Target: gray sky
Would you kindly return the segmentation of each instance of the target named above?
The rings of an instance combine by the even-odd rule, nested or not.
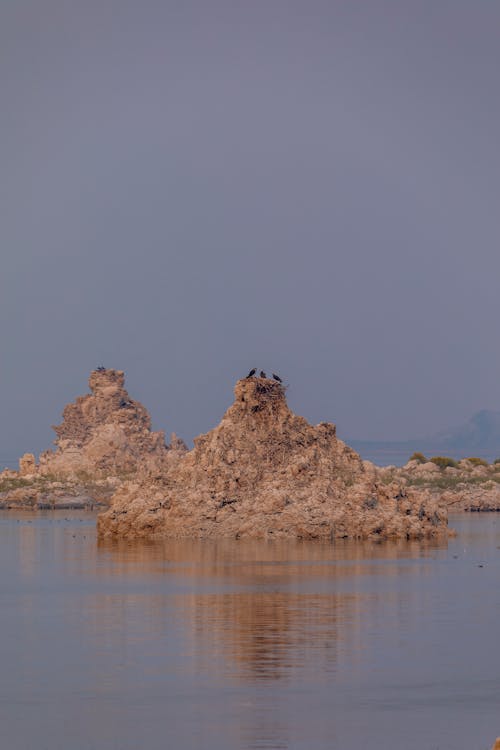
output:
[[[214,426],[232,399],[232,384],[252,366],[280,372],[290,384],[289,403],[311,421],[336,421],[341,436],[396,439],[425,434],[458,423],[480,408],[500,408],[499,284],[500,274],[500,96],[500,4],[483,0],[244,1],[5,0],[0,7],[0,215],[2,344],[0,414],[0,457],[48,447],[64,404],[86,390],[88,371],[99,364],[126,370],[129,391],[152,411],[155,427],[177,432],[188,440]]]

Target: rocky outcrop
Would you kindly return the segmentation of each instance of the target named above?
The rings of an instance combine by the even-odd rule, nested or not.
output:
[[[35,456],[31,453],[25,453],[19,460],[19,472],[20,476],[30,476],[36,474],[37,469]]]
[[[194,449],[169,465],[165,461],[160,471],[143,472],[133,483],[125,483],[115,494],[111,509],[98,518],[98,532],[103,537],[243,537],[266,538],[289,537],[329,540],[335,538],[415,538],[447,532],[447,514],[427,493],[411,491],[394,482],[385,482],[375,466],[366,462],[336,437],[335,426],[326,422],[313,427],[304,419],[292,413],[287,405],[284,386],[272,380],[254,377],[238,381],[235,388],[235,400],[216,429],[196,439]]]
[[[450,461],[453,465],[440,467],[431,461],[424,462],[412,460],[402,467],[385,467],[379,471],[386,481],[396,481],[413,490],[423,490],[431,494],[437,502],[444,505],[451,511],[466,511],[475,512],[500,511],[500,463],[488,464],[480,459],[463,459],[457,462]]]
[[[170,464],[187,450],[182,440],[173,434],[171,446],[166,446],[164,432],[151,432],[151,418],[144,406],[130,397],[124,385],[124,373],[118,370],[99,368],[91,373],[89,380],[90,394],[79,397],[64,409],[62,423],[54,428],[56,435],[56,449],[42,453],[37,466],[34,454],[26,454],[19,460],[19,472],[5,471],[0,474],[0,507],[78,507],[99,504],[108,504],[113,493],[125,478],[136,473],[141,468],[158,469],[164,464]]]
[[[0,508],[7,509],[57,509],[90,508],[97,506],[108,506],[113,494],[121,483],[121,479],[114,477],[83,481],[71,476],[58,480],[51,477],[37,474],[21,477],[16,473],[14,477],[7,477],[3,471],[0,475]]]
[[[151,418],[145,407],[130,397],[124,386],[124,372],[111,369],[99,369],[92,372],[89,378],[90,394],[78,397],[75,401],[64,408],[62,424],[54,427],[57,437],[55,451],[47,451],[40,456],[39,471],[42,475],[51,474],[62,475],[89,472],[94,478],[135,472],[144,464],[152,466],[161,464],[167,453],[164,432],[151,432]]]

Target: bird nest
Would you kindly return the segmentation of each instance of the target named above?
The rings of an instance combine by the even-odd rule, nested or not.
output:
[[[257,381],[255,389],[256,394],[261,398],[267,401],[280,401],[284,398],[286,387],[279,383],[267,379],[260,382]]]

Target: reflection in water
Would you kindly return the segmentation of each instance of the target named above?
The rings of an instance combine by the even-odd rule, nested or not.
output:
[[[189,593],[176,596],[175,611],[182,614],[184,636],[191,639],[186,653],[196,662],[196,670],[210,672],[217,657],[229,660],[225,676],[245,681],[295,679],[304,669],[322,679],[335,668],[340,641],[353,659],[364,647],[360,640],[360,618],[370,616],[370,609],[378,607],[377,596],[362,587],[355,593],[344,590],[343,584],[354,577],[361,583],[380,571],[380,563],[384,563],[384,577],[388,578],[402,574],[398,559],[422,559],[439,549],[446,549],[446,541],[377,544],[344,542],[337,546],[294,542],[285,543],[237,541],[205,542],[177,540],[161,543],[99,543],[99,556],[108,562],[99,569],[127,578],[139,576],[163,582],[167,577],[189,581]],[[165,608],[165,601],[152,596],[148,601],[158,617]],[[425,567],[418,572],[425,575]]]
[[[374,750],[404,747],[408,750],[466,750],[495,734],[500,695],[499,664],[492,618],[500,606],[497,582],[500,539],[495,523],[467,517],[457,540],[382,544],[343,541],[334,545],[305,542],[198,541],[182,540],[154,543],[97,543],[91,514],[51,514],[0,515],[0,563],[3,607],[0,622],[0,659],[10,681],[0,688],[0,720],[9,750],[29,748],[37,736],[51,737],[51,748],[118,750],[202,747],[209,750],[269,748],[354,750],[366,743]]]
[[[298,543],[168,541],[164,543],[99,543],[97,574],[112,575],[128,581],[149,580],[149,590],[141,606],[127,598],[127,606],[141,612],[141,621],[148,621],[155,642],[177,626],[182,632],[181,671],[191,672],[219,685],[236,684],[247,686],[286,684],[292,687],[314,684],[316,690],[327,690],[335,681],[335,668],[348,668],[351,676],[364,664],[367,645],[363,621],[376,622],[380,615],[380,595],[371,589],[370,579],[378,575],[382,565],[385,581],[412,573],[407,559],[424,560],[418,575],[430,574],[432,553],[446,548],[446,542],[400,544],[342,543],[338,546]],[[260,691],[238,707],[239,736],[233,738],[231,745],[252,748],[288,748],[290,741],[290,722],[285,701],[270,700]],[[113,629],[120,630],[120,623],[126,618],[116,602],[101,597],[99,619],[116,618]],[[170,667],[156,653],[149,663],[148,678],[164,674]],[[311,728],[308,721],[300,721],[300,710],[294,736],[303,734],[304,747],[308,746]],[[411,603],[406,597],[390,627],[397,632]],[[164,595],[161,590],[172,581],[177,583],[177,590]],[[325,746],[332,747],[334,726],[325,737]],[[357,590],[352,591],[352,580],[357,580]],[[342,674],[336,679],[342,688]],[[395,598],[390,591],[385,598]]]

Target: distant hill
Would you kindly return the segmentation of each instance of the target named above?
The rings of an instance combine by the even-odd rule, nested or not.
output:
[[[469,421],[462,425],[453,429],[436,434],[434,438],[438,443],[447,446],[451,449],[461,451],[471,451],[476,450],[497,451],[497,458],[500,453],[500,411],[494,411],[482,410],[473,415]]]
[[[448,455],[458,459],[470,456],[478,456],[490,461],[500,457],[500,411],[482,410],[475,414],[464,424],[435,434],[430,436],[403,441],[374,441],[348,440],[350,444],[360,453],[363,458],[381,465],[393,464],[398,465],[404,464],[413,452],[420,451],[427,456],[440,455]]]

